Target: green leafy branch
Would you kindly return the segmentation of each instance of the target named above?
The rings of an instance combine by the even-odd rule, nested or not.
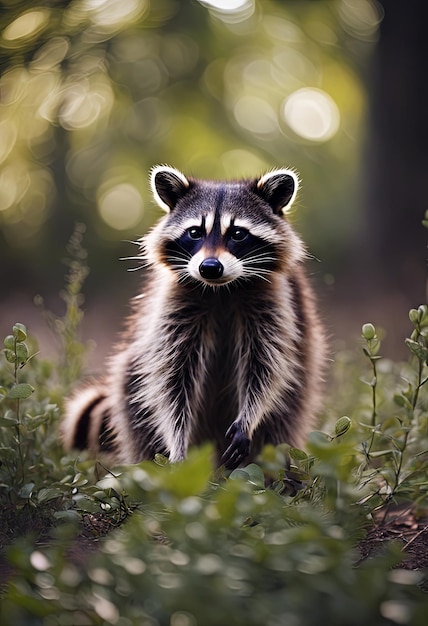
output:
[[[375,495],[379,496],[383,504],[390,501],[408,488],[408,481],[411,476],[422,475],[422,469],[428,469],[427,451],[419,451],[416,456],[414,452],[415,444],[422,434],[418,404],[421,388],[427,383],[428,379],[425,375],[428,362],[428,306],[422,305],[417,309],[410,309],[409,318],[414,327],[410,337],[405,342],[411,353],[411,377],[416,380],[405,379],[408,387],[393,395],[395,406],[399,408],[399,413],[391,412],[382,419],[379,415],[378,390],[378,368],[380,341],[373,324],[365,324],[362,329],[362,335],[365,341],[363,352],[370,361],[374,378],[366,383],[372,387],[371,425],[367,426],[370,430],[370,437],[368,441],[362,441],[362,447],[366,462],[361,475],[361,487],[374,483],[375,489],[365,501]],[[382,457],[384,463],[379,463]],[[421,483],[421,487],[428,487]]]
[[[0,402],[6,399],[14,401],[15,405],[15,414],[14,416],[7,413],[1,418],[0,425],[5,426],[14,427],[19,459],[18,475],[20,476],[23,483],[25,482],[25,462],[22,444],[21,431],[21,401],[30,397],[35,390],[30,384],[23,382],[19,382],[18,372],[30,361],[29,352],[26,342],[27,338],[27,331],[25,326],[20,323],[16,323],[13,327],[12,334],[7,336],[4,340],[4,354],[7,361],[13,365],[13,383],[9,391],[5,387],[0,388]]]

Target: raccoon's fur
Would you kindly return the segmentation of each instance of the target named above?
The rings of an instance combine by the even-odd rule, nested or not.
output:
[[[184,459],[190,446],[209,440],[215,443],[219,461],[231,468],[250,462],[266,443],[302,446],[319,406],[325,355],[324,334],[316,312],[313,295],[302,266],[306,255],[303,244],[283,215],[291,205],[298,189],[298,180],[293,171],[282,169],[269,172],[259,179],[230,182],[202,181],[186,177],[176,169],[160,165],[152,170],[151,185],[156,201],[167,213],[141,241],[141,257],[149,268],[143,295],[136,298],[122,339],[109,362],[105,377],[77,391],[68,402],[62,433],[66,447],[89,448],[94,453],[107,452],[115,463],[131,463],[153,458],[157,452],[167,455],[172,463]]]

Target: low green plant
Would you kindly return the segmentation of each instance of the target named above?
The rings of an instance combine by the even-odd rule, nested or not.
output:
[[[98,491],[94,486],[99,475],[98,467],[84,457],[77,463],[75,458],[65,456],[58,435],[58,420],[63,398],[69,391],[72,382],[80,375],[86,346],[79,339],[79,328],[83,315],[82,306],[83,302],[82,287],[88,272],[85,249],[82,244],[85,226],[77,224],[67,246],[65,288],[61,294],[66,306],[62,317],[43,311],[61,346],[59,365],[38,357],[36,343],[22,323],[16,323],[4,341],[4,365],[0,364],[0,549],[18,536],[33,532],[37,535],[47,535],[60,519],[79,520],[84,511],[80,511],[78,502],[80,491],[86,487],[88,500]],[[110,506],[111,515],[104,511],[110,525],[116,523],[115,504]],[[43,308],[43,300],[39,297],[36,304]]]
[[[40,489],[59,489],[48,543],[42,547],[29,538],[15,538],[7,551],[14,573],[3,599],[3,615],[7,622],[48,626],[63,624],[141,624],[165,626],[276,625],[287,623],[309,626],[326,623],[339,626],[366,623],[381,625],[407,624],[417,626],[425,624],[428,599],[421,589],[423,574],[392,569],[404,558],[400,548],[393,546],[359,566],[358,542],[376,509],[404,499],[414,499],[421,507],[426,506],[427,483],[426,408],[426,306],[410,314],[414,328],[408,342],[412,355],[411,364],[400,367],[379,357],[380,341],[372,324],[363,326],[364,355],[370,362],[372,377],[357,390],[358,404],[352,397],[349,415],[333,419],[325,431],[311,433],[306,451],[283,446],[265,448],[258,462],[230,473],[213,470],[211,447],[192,451],[185,463],[171,466],[165,458],[108,471],[100,481],[88,472],[90,461],[58,458],[39,484],[34,483],[29,501],[40,508]],[[90,538],[97,552],[82,560],[77,547]],[[6,424],[16,446],[16,468],[20,462],[16,424]],[[33,470],[25,465],[15,489],[28,483]],[[28,431],[20,437],[22,458],[28,462]],[[12,362],[11,389],[22,383]],[[361,364],[354,363],[347,374],[355,376]],[[35,434],[34,449],[43,449]],[[51,441],[42,456],[51,455]],[[34,394],[21,402],[34,402]],[[63,479],[54,482],[59,469]],[[34,367],[34,359],[24,367]]]
[[[21,401],[30,397],[34,389],[29,383],[19,382],[18,372],[26,365],[29,359],[29,352],[26,342],[27,336],[26,327],[22,324],[18,323],[13,326],[12,335],[8,335],[4,340],[4,354],[7,361],[13,365],[12,383],[9,389],[5,387],[0,388],[0,401],[10,399],[15,408],[6,412],[1,422],[2,426],[13,429],[14,436],[10,443],[17,445],[2,446],[1,450],[5,467],[11,481],[25,482],[25,466],[21,432],[24,425],[21,412]]]
[[[364,459],[359,476],[362,486],[370,485],[370,491],[364,502],[377,507],[408,498],[416,505],[420,502],[426,503],[428,488],[428,435],[427,398],[420,395],[428,380],[428,306],[423,305],[409,311],[409,318],[413,326],[411,336],[404,341],[412,354],[409,364],[402,368],[401,376],[402,384],[398,383],[392,397],[393,404],[389,404],[383,416],[379,415],[378,400],[379,373],[378,369],[380,341],[372,324],[363,325],[362,334],[365,341],[364,353],[371,363],[373,378],[366,382],[372,390],[372,411],[370,423],[362,423],[361,427],[368,431],[368,438],[362,442]]]
[[[362,360],[347,352],[338,353],[322,431],[311,432],[305,450],[282,446],[266,446],[256,463],[232,472],[214,468],[212,447],[192,450],[184,463],[172,465],[163,457],[131,466],[109,468],[84,456],[65,455],[58,440],[59,407],[50,400],[52,393],[59,398],[81,367],[82,347],[77,335],[81,313],[82,257],[80,233],[76,240],[77,259],[70,277],[66,314],[56,329],[70,328],[62,344],[71,366],[58,374],[57,368],[35,356],[36,349],[23,324],[15,324],[5,341],[3,365],[0,369],[0,546],[5,547],[12,572],[4,583],[1,611],[2,623],[38,626],[86,625],[151,626],[275,626],[360,625],[391,626],[396,625],[425,626],[428,600],[423,572],[401,570],[402,545],[389,544],[383,551],[362,563],[357,545],[375,519],[393,505],[410,502],[417,512],[428,508],[428,425],[427,410],[428,306],[410,310],[411,331],[406,342],[410,352],[409,364],[394,363],[380,357],[381,341],[372,323],[362,326]]]

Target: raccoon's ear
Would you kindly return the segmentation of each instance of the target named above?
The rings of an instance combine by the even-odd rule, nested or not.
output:
[[[299,185],[298,177],[292,170],[284,169],[279,169],[267,173],[258,180],[256,187],[256,191],[272,208],[275,214],[286,213],[291,206],[296,196]]]
[[[150,183],[154,198],[161,208],[168,212],[174,208],[179,199],[185,195],[189,188],[189,183],[185,176],[179,171],[174,168],[167,166],[156,166],[151,170]]]

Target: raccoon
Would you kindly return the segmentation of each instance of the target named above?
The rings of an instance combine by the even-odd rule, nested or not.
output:
[[[189,447],[208,440],[214,443],[220,464],[232,469],[253,460],[265,444],[287,443],[295,447],[302,446],[319,407],[325,359],[324,333],[316,309],[314,297],[303,268],[306,252],[301,240],[284,217],[294,201],[298,188],[298,176],[290,169],[273,170],[256,179],[225,182],[200,180],[188,177],[172,167],[158,166],[151,171],[151,186],[155,200],[167,213],[140,242],[141,257],[148,269],[143,294],[135,298],[125,331],[108,364],[106,376],[83,387],[68,401],[62,429],[63,439],[67,448],[88,448],[95,454],[106,452],[115,463],[133,463],[152,458],[162,452],[172,463],[185,459]]]

